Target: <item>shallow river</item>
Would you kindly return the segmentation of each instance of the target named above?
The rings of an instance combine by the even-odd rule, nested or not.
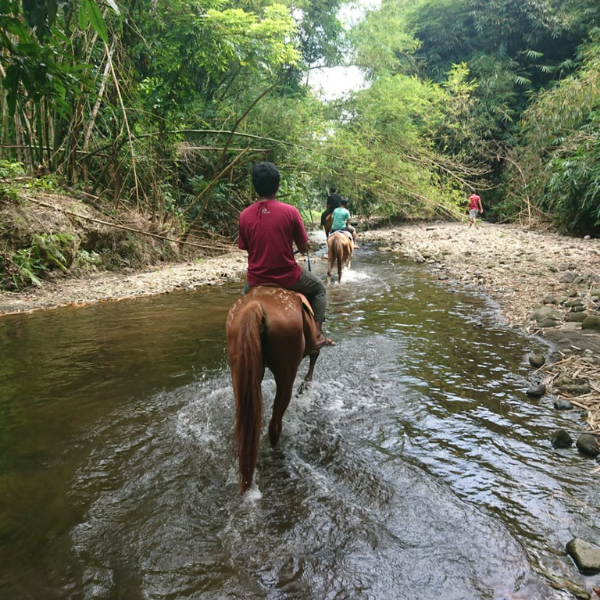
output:
[[[596,463],[572,450],[553,451],[547,438],[556,427],[579,431],[578,415],[553,411],[550,397],[534,402],[524,395],[530,373],[526,354],[547,348],[495,323],[495,308],[483,299],[451,291],[417,266],[362,250],[344,284],[330,286],[327,331],[339,344],[322,350],[311,389],[293,399],[285,418],[281,442],[274,451],[263,437],[254,489],[240,499],[232,450],[233,400],[226,357],[224,322],[228,308],[237,299],[241,284],[145,299],[0,318],[0,598],[25,599],[348,599],[474,600],[491,598],[554,599],[574,597],[548,585],[560,577],[591,587],[598,580],[580,575],[564,552],[565,544],[576,535],[592,541],[600,538],[600,490],[590,471]],[[275,385],[269,376],[264,383],[267,420]],[[322,273],[325,265],[313,257],[313,269]]]

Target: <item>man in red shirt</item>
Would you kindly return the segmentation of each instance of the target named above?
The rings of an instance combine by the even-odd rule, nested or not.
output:
[[[239,232],[238,247],[248,252],[248,266],[246,282],[243,293],[245,294],[254,286],[261,284],[276,284],[288,289],[300,292],[306,296],[312,306],[319,336],[317,348],[334,343],[324,336],[321,330],[325,319],[326,301],[326,288],[322,280],[311,272],[307,271],[297,263],[294,256],[293,242],[301,254],[307,253],[309,249],[309,240],[300,213],[295,207],[276,200],[280,182],[280,174],[275,165],[268,162],[261,162],[254,166],[252,172],[253,185],[259,197],[257,201],[243,211],[239,219]]]
[[[477,217],[478,213],[483,213],[483,210],[481,201],[480,196],[476,194],[474,189],[472,194],[469,198],[469,228],[474,224]]]

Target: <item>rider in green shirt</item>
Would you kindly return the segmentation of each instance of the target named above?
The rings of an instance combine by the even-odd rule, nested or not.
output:
[[[357,236],[355,228],[350,225],[351,214],[347,208],[348,202],[348,198],[342,197],[340,206],[334,210],[332,215],[333,219],[332,223],[331,234],[333,234],[337,231],[346,231],[351,232],[355,249],[360,248],[357,244]]]

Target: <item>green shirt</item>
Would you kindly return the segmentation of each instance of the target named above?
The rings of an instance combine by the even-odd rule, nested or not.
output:
[[[346,220],[351,218],[350,212],[346,208],[342,207],[337,207],[333,212],[332,218],[333,218],[331,231],[333,231],[346,228]]]

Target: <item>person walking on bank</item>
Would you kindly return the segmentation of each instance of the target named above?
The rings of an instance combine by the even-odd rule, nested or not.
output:
[[[293,246],[294,242],[300,253],[305,254],[309,249],[309,240],[298,208],[276,200],[280,182],[280,174],[274,163],[262,162],[255,165],[252,170],[252,180],[254,188],[259,197],[257,201],[243,211],[240,216],[238,226],[239,230],[238,247],[248,252],[248,265],[246,282],[243,291],[244,295],[253,287],[260,284],[274,284],[304,294],[312,306],[318,334],[316,350],[328,344],[334,346],[334,342],[323,334],[322,330],[326,309],[326,288],[324,282],[311,272],[307,271],[295,261]]]
[[[352,235],[354,245],[354,249],[359,249],[357,242],[357,236],[355,228],[350,223],[351,215],[347,207],[348,203],[348,198],[342,197],[340,206],[333,211],[333,220],[331,230],[331,235],[337,231],[349,231]]]
[[[340,206],[341,201],[342,197],[337,193],[337,187],[331,187],[329,196],[327,198],[326,206],[326,210],[322,213],[320,227],[322,230],[325,226],[328,215],[332,214],[334,210]]]
[[[481,200],[479,195],[473,190],[472,194],[469,198],[469,229],[474,224],[478,214],[482,214],[483,210]]]

